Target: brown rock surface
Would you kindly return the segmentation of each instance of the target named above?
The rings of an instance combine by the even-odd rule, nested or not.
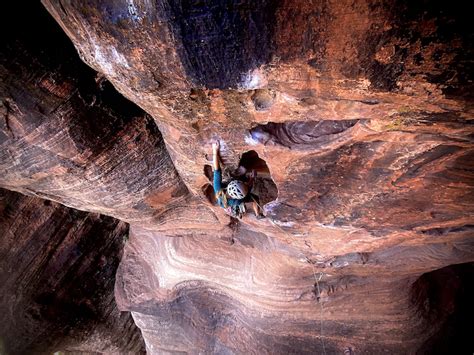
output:
[[[116,296],[121,308],[132,311],[150,353],[181,351],[193,353],[402,353],[429,352],[437,348],[472,352],[463,324],[473,310],[465,300],[472,296],[472,264],[474,260],[473,85],[473,33],[463,6],[421,1],[248,1],[212,2],[43,0],[44,5],[72,40],[81,58],[151,116],[162,133],[168,156],[159,132],[139,109],[76,99],[67,114],[43,113],[29,102],[51,102],[68,107],[65,93],[75,83],[54,87],[39,74],[26,74],[15,70],[16,54],[1,65],[2,77],[13,78],[1,87],[5,114],[5,147],[12,147],[0,161],[2,187],[38,194],[80,209],[105,213],[132,223],[131,236],[117,276]],[[229,173],[240,164],[260,171],[259,192],[264,198],[267,219],[257,220],[248,214],[242,221],[231,221],[211,203],[209,159],[211,140],[220,139],[223,160]],[[59,161],[59,157],[82,166],[80,172]],[[78,124],[80,133],[69,130]],[[83,131],[95,133],[80,138]]]
[[[191,234],[172,237],[134,227],[117,275],[116,295],[120,308],[132,311],[136,322],[142,330],[149,353],[173,352],[206,353],[322,353],[324,346],[326,353],[342,353],[349,348],[358,353],[412,353],[451,316],[459,318],[459,312],[473,311],[467,300],[474,294],[469,284],[473,276],[472,263],[467,265],[465,270],[447,270],[449,278],[439,276],[436,272],[426,284],[414,283],[419,275],[450,264],[473,261],[474,249],[471,230],[453,231],[449,237],[457,239],[447,243],[437,240],[414,246],[395,246],[372,252],[359,253],[355,252],[326,259],[308,259],[304,252],[293,246],[278,242],[273,237],[241,227],[233,231],[204,235]],[[451,344],[451,349],[469,348],[465,343]],[[466,314],[454,327],[461,333],[460,325],[469,318]],[[455,287],[445,290],[450,281]],[[455,301],[464,297],[465,304]],[[444,298],[437,298],[443,292]]]
[[[463,225],[472,210],[472,175],[464,174],[472,159],[472,86],[469,56],[472,52],[472,33],[464,32],[467,20],[454,9],[444,9],[434,4],[426,11],[414,4],[399,2],[390,4],[361,1],[350,3],[265,2],[261,4],[245,3],[221,5],[160,2],[159,6],[102,1],[94,5],[79,2],[63,4],[52,0],[44,0],[44,4],[74,42],[84,60],[109,78],[117,89],[152,115],[159,126],[177,170],[191,192],[200,196],[207,181],[202,168],[208,163],[209,145],[213,139],[221,139],[223,162],[236,168],[239,155],[252,149],[265,160],[278,189],[278,200],[266,208],[274,220],[295,224],[293,230],[311,235],[322,225],[339,225],[370,238],[363,243],[372,243],[372,230],[386,234],[393,230],[427,229],[449,225]],[[450,205],[463,206],[454,217],[448,211]],[[333,237],[329,236],[329,250],[334,253]],[[411,206],[406,208],[407,197]]]
[[[140,109],[117,93],[110,84],[80,61],[68,39],[43,9],[39,8],[37,17],[26,17],[22,21],[38,29],[33,35],[29,28],[22,29],[8,37],[1,48],[0,87],[2,122],[0,128],[0,187],[53,200],[78,209],[108,214],[126,221],[146,224],[164,217],[183,203],[193,204],[192,199],[177,173],[165,148],[162,137],[151,118]]]
[[[55,203],[0,189],[0,312],[2,320],[0,324],[0,353],[5,354],[50,354],[57,351],[120,353],[144,353],[143,340],[129,313],[118,311],[114,298],[115,274],[128,233],[128,224],[109,217],[70,209]]]

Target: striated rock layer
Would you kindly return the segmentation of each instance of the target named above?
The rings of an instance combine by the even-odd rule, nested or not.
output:
[[[424,1],[230,1],[226,2],[42,0],[43,4],[75,45],[81,59],[98,72],[97,82],[107,81],[147,113],[116,98],[106,100],[94,83],[81,91],[82,72],[64,65],[54,66],[26,41],[20,41],[25,63],[15,44],[2,47],[1,83],[4,118],[1,186],[51,199],[79,209],[104,213],[131,223],[131,236],[118,272],[115,293],[120,309],[130,310],[144,335],[147,352],[230,353],[413,353],[444,349],[473,352],[463,323],[472,315],[471,299],[474,253],[473,47],[473,36],[464,7]],[[212,201],[210,158],[210,142],[219,139],[226,176],[232,176],[239,165],[259,171],[258,191],[268,218],[259,221],[249,214],[241,221],[230,220]],[[31,72],[18,70],[27,64]]]
[[[192,205],[192,199],[180,179],[166,150],[160,133],[150,117],[137,107],[117,93],[109,83],[81,62],[69,41],[43,8],[38,8],[38,13],[24,18],[25,27],[6,39],[1,49],[0,64],[0,89],[2,121],[0,128],[0,187],[56,201],[78,209],[108,214],[128,222],[147,224],[177,207],[184,201]],[[33,34],[26,24],[38,28]]]
[[[448,317],[457,317],[464,312],[472,315],[473,309],[468,300],[474,295],[470,282],[474,275],[472,262],[460,271],[455,269],[448,271],[449,278],[442,278],[436,273],[427,281],[414,283],[419,275],[450,264],[473,261],[474,243],[470,231],[457,231],[449,237],[457,239],[448,243],[436,241],[415,246],[396,246],[378,251],[340,255],[321,261],[306,258],[304,252],[265,235],[245,228],[209,235],[188,234],[178,237],[170,237],[134,227],[117,275],[116,295],[120,308],[132,311],[137,324],[142,330],[149,352],[183,351],[193,353],[323,353],[341,353],[348,349],[363,353],[410,353],[419,348],[426,338],[435,333]],[[448,342],[451,349],[468,349],[466,332],[457,344]],[[467,316],[453,322],[452,328],[462,331],[463,322],[469,320]],[[464,296],[466,303],[456,302]],[[444,332],[438,337],[444,339]]]
[[[114,286],[115,274],[128,233],[128,224],[109,217],[70,209],[56,203],[0,189],[0,312],[2,319],[0,326],[0,353],[5,354],[51,353],[58,351],[121,353],[144,353],[143,340],[129,313],[118,311],[114,298]]]

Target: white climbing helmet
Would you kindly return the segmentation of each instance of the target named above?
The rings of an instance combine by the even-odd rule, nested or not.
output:
[[[228,184],[227,188],[227,192],[230,197],[234,199],[243,199],[248,193],[248,187],[244,182],[237,180],[233,180]]]

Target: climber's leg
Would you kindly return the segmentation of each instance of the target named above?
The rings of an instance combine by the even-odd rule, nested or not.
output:
[[[255,215],[258,219],[260,219],[265,217],[259,203],[259,198],[258,196],[251,193],[250,192],[250,196],[252,201],[252,207],[254,211]]]

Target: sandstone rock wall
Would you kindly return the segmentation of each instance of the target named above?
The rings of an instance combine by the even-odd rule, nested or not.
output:
[[[294,224],[297,232],[311,234],[319,224],[342,226],[369,236],[375,231],[386,234],[394,230],[430,229],[445,224],[463,225],[471,210],[472,179],[462,173],[472,159],[472,90],[470,62],[462,58],[472,53],[471,36],[461,9],[444,9],[435,4],[381,3],[278,2],[213,4],[205,2],[193,5],[161,3],[154,6],[144,2],[127,7],[121,3],[99,2],[94,6],[77,3],[59,6],[58,2],[46,0],[44,4],[74,42],[84,60],[107,77],[117,89],[152,115],[162,132],[170,154],[181,177],[192,193],[200,197],[207,180],[202,170],[209,158],[209,144],[214,139],[221,139],[223,162],[236,169],[240,155],[253,149],[265,160],[278,189],[278,201],[266,207],[273,219]],[[454,218],[446,209],[452,203],[465,210]],[[436,191],[437,206],[432,204],[431,191]]]
[[[2,123],[0,134],[0,187],[56,201],[77,209],[105,213],[129,222],[149,223],[159,215],[171,210],[183,201],[190,200],[186,187],[182,183],[164,146],[162,137],[151,118],[140,109],[117,93],[110,84],[80,61],[68,39],[42,8],[38,8],[39,16],[30,18],[26,15],[20,22],[31,27],[21,29],[7,38],[1,49],[0,84]],[[31,28],[36,28],[37,33],[31,34]]]
[[[447,329],[462,329],[462,312],[473,313],[463,300],[473,293],[466,285],[474,259],[473,214],[473,35],[464,6],[426,1],[231,1],[227,2],[141,1],[41,1],[72,41],[81,59],[98,72],[97,82],[110,84],[147,113],[119,99],[106,100],[104,91],[91,79],[86,90],[77,84],[83,73],[64,66],[40,69],[41,56],[27,50],[23,65],[13,47],[5,46],[0,73],[6,82],[1,85],[5,118],[1,186],[51,199],[79,209],[104,213],[131,223],[131,236],[117,275],[116,298],[121,309],[132,311],[150,353],[182,352],[197,353],[413,353],[433,350],[444,336],[444,347],[463,351],[473,347]],[[267,218],[259,221],[249,214],[241,221],[230,220],[211,200],[210,142],[219,139],[226,174],[232,174],[240,162],[247,170],[257,169]],[[440,290],[447,274],[459,280],[449,293]],[[65,79],[43,82],[51,72]],[[17,69],[25,65],[33,67],[32,75]]]
[[[109,217],[70,209],[56,203],[0,189],[0,312],[2,319],[0,326],[0,351],[4,354],[49,354],[59,351],[118,353],[144,353],[144,344],[141,335],[129,313],[119,311],[114,300],[115,273],[122,254],[123,246],[128,236],[128,224]]]

